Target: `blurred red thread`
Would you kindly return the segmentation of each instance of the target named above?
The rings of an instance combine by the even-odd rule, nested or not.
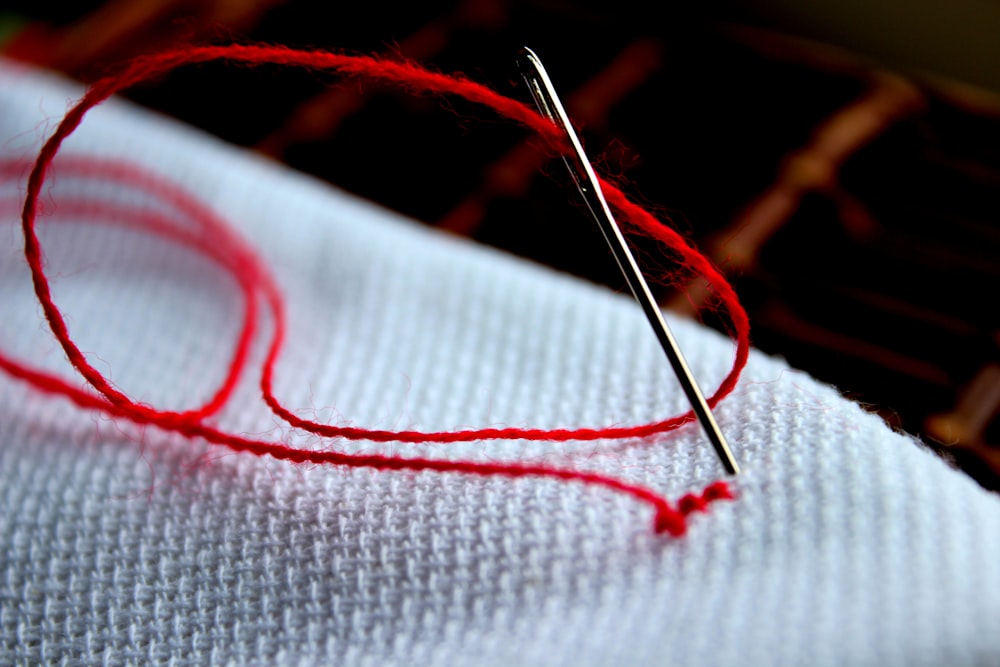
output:
[[[35,293],[51,329],[71,364],[97,392],[85,391],[52,374],[27,366],[0,352],[0,368],[44,392],[63,396],[81,407],[258,455],[290,461],[396,470],[424,470],[513,477],[539,476],[600,486],[626,494],[653,506],[655,531],[680,536],[686,531],[686,515],[705,510],[710,502],[734,497],[726,482],[714,482],[700,494],[686,494],[676,506],[650,489],[601,474],[541,465],[444,460],[306,450],[229,433],[206,424],[207,419],[225,405],[246,368],[248,352],[257,332],[261,303],[270,311],[274,328],[260,375],[261,396],[273,412],[291,425],[319,436],[384,442],[437,443],[499,439],[558,441],[635,438],[673,430],[693,419],[690,413],[648,424],[626,427],[559,429],[490,428],[442,432],[372,430],[318,423],[295,415],[281,404],[271,389],[274,367],[284,345],[286,324],[283,297],[276,282],[250,245],[223,221],[184,190],[130,163],[77,156],[60,158],[60,172],[83,178],[100,178],[146,191],[168,205],[183,223],[167,214],[115,204],[77,199],[59,200],[60,210],[102,224],[129,225],[199,252],[228,272],[240,287],[245,304],[243,322],[224,381],[204,406],[183,412],[164,411],[133,401],[90,364],[71,337],[65,321],[51,294],[35,225],[43,183],[62,142],[77,128],[88,111],[115,93],[185,65],[220,60],[247,66],[274,64],[335,72],[344,76],[387,84],[411,93],[456,96],[486,107],[534,132],[547,150],[559,155],[566,148],[561,135],[552,124],[529,107],[459,75],[437,73],[410,62],[265,45],[193,46],[135,58],[119,72],[95,82],[68,112],[42,148],[30,172],[22,213],[25,258],[31,273]],[[677,256],[686,279],[699,275],[711,285],[727,317],[736,344],[733,367],[707,401],[712,407],[733,390],[749,355],[749,322],[731,286],[702,254],[609,182],[600,181],[606,196],[627,231],[650,237]],[[0,170],[10,178],[20,167],[8,162]]]

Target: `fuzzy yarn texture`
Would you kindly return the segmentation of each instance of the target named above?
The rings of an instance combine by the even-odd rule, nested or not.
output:
[[[606,489],[533,477],[515,479],[293,464],[240,454],[197,440],[86,411],[4,375],[0,381],[0,664],[558,665],[992,665],[1000,660],[1000,501],[827,386],[754,351],[737,388],[715,410],[744,467],[735,502],[715,503],[683,540],[666,540],[648,530],[648,509]],[[145,211],[155,221],[160,203],[137,190],[59,172],[59,158],[126,159],[165,176],[224,217],[261,253],[287,298],[289,345],[275,368],[275,392],[292,410],[324,422],[392,430],[645,424],[686,409],[685,400],[641,314],[630,299],[431,230],[155,115],[114,100],[94,110],[59,155],[38,225],[54,293],[80,347],[98,369],[144,404],[181,412],[212,403],[245,320],[241,286],[219,267],[234,257],[211,258],[149,234],[90,221],[77,202],[99,202],[98,211]],[[612,476],[682,499],[677,506],[698,512],[702,490],[719,475],[714,454],[694,424],[675,431],[610,442],[476,441],[445,444],[355,441],[336,444],[343,452],[554,466]],[[26,267],[16,205],[6,209],[2,241],[0,347],[84,389],[44,324]],[[0,64],[0,150],[5,160],[30,160],[81,89],[19,65]],[[260,401],[257,381],[247,377],[212,417],[228,431],[320,451],[331,445],[314,435],[291,429]],[[694,371],[705,386],[717,386],[732,368],[733,343],[696,323],[670,320]],[[2,192],[15,205],[27,177],[26,168]],[[253,343],[245,353],[259,365],[267,346]]]

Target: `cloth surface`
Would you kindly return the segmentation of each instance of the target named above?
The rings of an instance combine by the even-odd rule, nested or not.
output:
[[[108,420],[0,376],[0,664],[467,665],[997,665],[1000,653],[1000,500],[834,390],[756,351],[737,390],[715,412],[745,471],[734,484],[739,497],[692,518],[689,534],[679,540],[652,534],[650,509],[618,494],[574,483],[291,465]],[[110,102],[90,114],[63,152],[123,157],[141,163],[192,191],[250,239],[273,268],[289,301],[289,344],[277,370],[275,393],[298,412],[332,422],[384,428],[450,429],[494,425],[549,427],[644,423],[683,411],[686,402],[640,311],[629,299],[491,250],[443,236],[329,187],[121,102]],[[193,407],[208,397],[224,371],[242,311],[232,282],[209,264],[157,239],[117,228],[41,221],[40,228],[55,294],[82,349],[130,395],[161,408]],[[326,442],[287,431],[260,402],[253,373],[217,422],[228,430],[282,439],[304,446],[494,460],[540,460],[615,474],[677,497],[717,479],[721,467],[695,424],[671,434],[629,442],[421,445]],[[30,290],[15,213],[7,206],[0,248],[0,346],[69,376],[68,365],[48,332]],[[80,89],[6,62],[0,68],[0,148],[5,156],[32,155]],[[693,370],[707,390],[722,378],[732,359],[732,343],[694,322],[672,319],[672,326]],[[115,202],[139,197],[105,182],[62,179],[57,178],[45,204],[58,213],[59,194],[77,190]]]

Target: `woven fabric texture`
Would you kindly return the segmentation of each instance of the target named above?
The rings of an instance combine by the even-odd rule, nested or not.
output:
[[[693,517],[688,535],[678,540],[652,534],[650,509],[609,491],[567,482],[291,465],[108,420],[0,376],[0,664],[465,665],[997,665],[1000,655],[1000,500],[839,394],[779,361],[754,353],[738,389],[716,412],[746,472],[733,484],[740,498]],[[448,429],[494,425],[551,427],[643,423],[681,412],[686,403],[640,311],[629,299],[500,253],[436,233],[329,187],[119,101],[94,110],[64,151],[136,160],[193,192],[250,239],[273,268],[289,301],[290,342],[277,370],[276,393],[289,407],[324,420],[381,428]],[[145,204],[142,196],[107,182],[59,179],[58,161],[40,230],[56,296],[83,351],[127,393],[161,408],[194,407],[209,396],[225,369],[241,313],[237,290],[227,276],[188,252],[134,231],[58,218],[59,194],[83,193],[114,202]],[[449,446],[327,442],[290,432],[267,411],[251,377],[216,421],[224,428],[310,447],[489,460],[536,460],[615,474],[677,497],[715,480],[722,471],[696,426],[642,441],[582,443],[479,442]],[[24,176],[3,190],[4,224],[0,242],[0,346],[69,377],[68,366],[41,319],[24,266],[15,207]],[[0,153],[31,156],[80,89],[7,62],[0,67]],[[733,358],[730,342],[694,322],[670,320],[693,369],[707,389],[720,380]]]

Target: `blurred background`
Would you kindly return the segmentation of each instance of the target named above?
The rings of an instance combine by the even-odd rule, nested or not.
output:
[[[0,52],[88,81],[130,55],[186,41],[252,41],[403,56],[447,72],[459,71],[510,96],[530,100],[518,78],[513,56],[525,44],[540,54],[600,168],[667,217],[725,270],[750,313],[754,345],[834,385],[897,428],[914,434],[990,489],[1000,486],[1000,4],[978,1],[739,0],[666,5],[548,0],[458,0],[391,5],[363,2],[348,5],[294,0],[120,0],[47,3],[7,2],[0,11]],[[486,113],[457,105],[444,112],[438,100],[400,96],[375,87],[279,68],[251,71],[210,65],[185,69],[129,93],[134,100],[451,233],[463,235],[618,289],[624,284],[601,236],[575,201],[564,175],[513,126],[485,116],[486,124],[462,121]],[[665,306],[691,314],[702,294],[677,295],[661,287],[657,295]],[[640,245],[641,261],[656,262]]]

